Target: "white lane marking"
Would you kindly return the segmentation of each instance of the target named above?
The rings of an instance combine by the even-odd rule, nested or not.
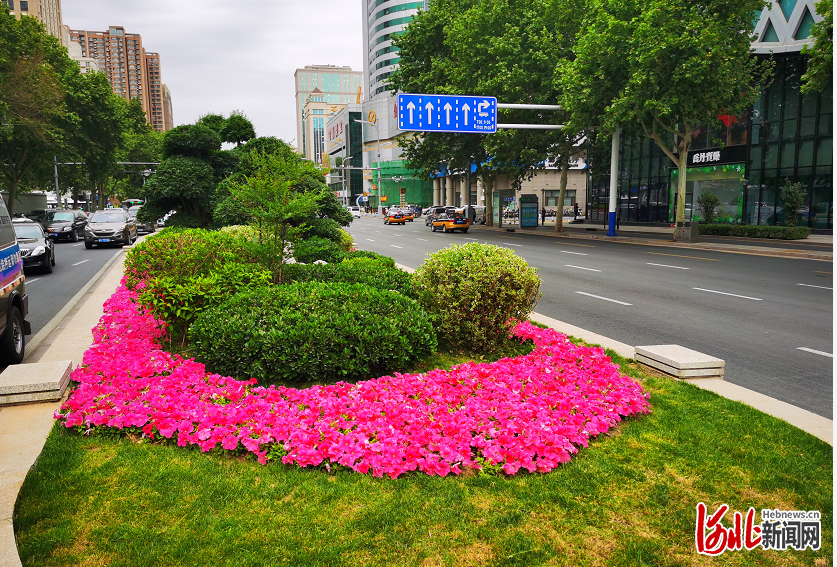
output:
[[[477,241],[478,239],[467,237],[464,239],[468,240]]]
[[[632,304],[612,299],[604,297],[591,294],[584,292],[578,291],[575,293],[579,294],[599,299],[627,306],[631,306]]]
[[[579,269],[597,272],[601,272],[601,270],[588,268],[584,267],[577,266],[573,265],[565,265],[565,267],[569,267]]]
[[[402,248],[401,246],[391,245],[389,246],[397,248],[401,249]]]
[[[522,245],[515,244],[504,242],[503,242],[503,244],[513,246],[520,247],[524,245]]]
[[[585,256],[589,254],[583,253],[569,251],[565,251],[563,250],[560,252],[565,253],[579,255],[583,255]]]
[[[86,259],[79,262],[72,264],[72,266],[77,266],[86,262],[91,261],[88,259]]]
[[[762,299],[724,292],[695,287],[691,289],[702,291],[719,294],[747,299],[758,301],[762,301]]]
[[[678,269],[684,270],[688,270],[691,268],[684,267],[680,267],[671,265],[667,265],[652,263],[646,263],[649,265],[663,267]]]
[[[401,237],[401,235],[397,234],[393,234],[393,236]]]
[[[418,238],[416,239],[418,240],[427,242],[427,240],[426,239]]]
[[[414,231],[416,230],[412,231],[412,232],[417,233],[419,233],[419,231]]]
[[[24,279],[24,283],[26,283],[31,284],[41,280],[43,278],[33,278],[35,279],[27,280]]]
[[[373,232],[379,233],[382,231],[375,231]]]
[[[831,290],[834,288],[821,286],[812,285],[808,284],[798,283],[797,285],[801,286],[817,288],[829,290]]]
[[[375,240],[371,239],[367,239],[369,238],[365,239],[368,241],[375,242]]]
[[[85,243],[79,243],[77,244],[73,244],[74,247],[82,246]]]
[[[824,356],[833,358],[833,354],[808,348],[806,347],[798,347],[797,350],[805,351],[808,352]]]

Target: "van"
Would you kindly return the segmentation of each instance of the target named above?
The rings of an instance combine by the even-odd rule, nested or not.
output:
[[[31,334],[31,325],[26,320],[28,313],[28,296],[25,292],[25,282],[22,259],[11,218],[4,200],[0,196],[0,362],[6,365],[22,363],[25,352],[25,336]]]
[[[352,216],[356,218],[360,218],[361,216],[361,211],[360,207],[356,206],[350,206],[346,208],[352,215]]]

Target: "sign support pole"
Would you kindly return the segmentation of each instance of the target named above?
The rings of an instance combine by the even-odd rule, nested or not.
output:
[[[607,237],[616,237],[616,208],[618,191],[617,186],[619,157],[620,145],[620,132],[621,128],[617,125],[612,137],[611,160],[609,200],[608,227]]]

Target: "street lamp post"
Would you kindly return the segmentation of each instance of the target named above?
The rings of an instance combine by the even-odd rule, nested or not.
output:
[[[381,193],[382,195],[381,177],[380,136],[379,129],[376,123],[360,120],[356,120],[355,122],[372,126],[376,129],[377,141],[377,159],[378,185],[377,183],[378,191],[378,214],[381,216],[382,212]]]

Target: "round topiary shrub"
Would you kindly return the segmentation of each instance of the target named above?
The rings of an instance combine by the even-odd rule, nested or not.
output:
[[[526,320],[540,297],[540,277],[537,269],[531,267],[511,250],[486,244],[470,243],[463,245],[453,245],[431,255],[413,275],[414,289],[419,302],[431,316],[442,340],[454,346],[467,348],[476,351],[492,351],[507,341],[507,322],[511,319]]]
[[[271,287],[237,295],[220,306],[203,312],[189,328],[189,341],[196,358],[205,363],[215,372],[243,378],[256,377],[261,384],[282,383],[287,385],[326,381],[359,379],[387,373],[402,368],[436,348],[436,337],[427,315],[416,302],[396,292],[380,290],[361,284],[348,284],[308,282]]]
[[[339,244],[330,240],[319,237],[311,237],[297,242],[293,245],[294,257],[297,261],[308,264],[320,260],[324,261],[330,264],[343,261],[344,253]]]
[[[360,283],[384,290],[396,291],[410,297],[415,298],[411,275],[404,271],[387,265],[373,258],[354,258],[347,259],[340,263],[320,265],[316,264],[291,264],[284,267],[283,272],[283,283],[307,282],[311,281],[343,283]]]

